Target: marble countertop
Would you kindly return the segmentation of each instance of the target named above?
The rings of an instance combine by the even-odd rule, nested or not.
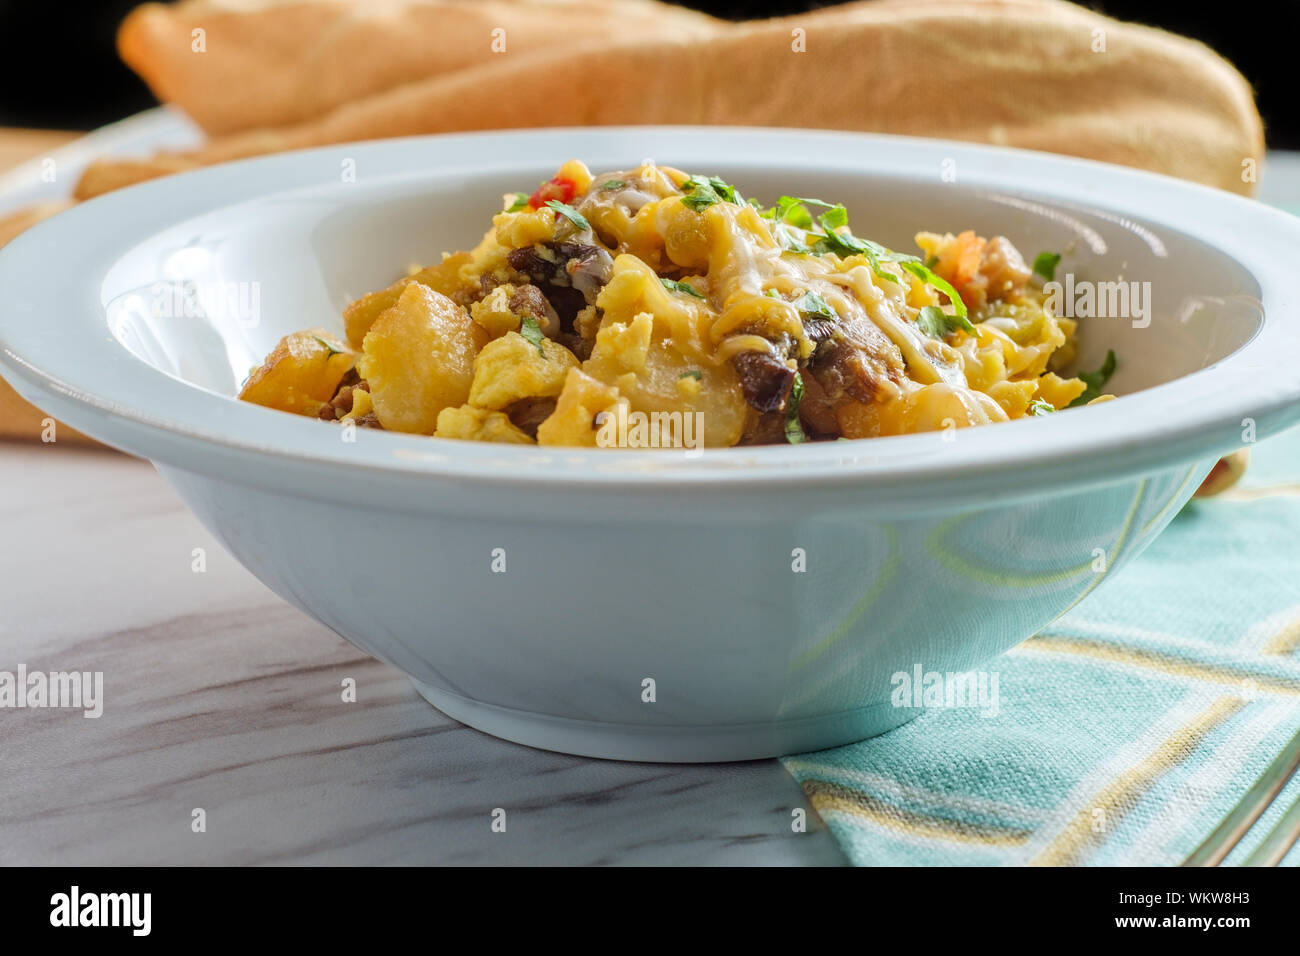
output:
[[[777,762],[684,766],[614,763],[541,752],[492,738],[458,724],[426,704],[397,670],[368,657],[273,595],[223,551],[147,463],[112,453],[65,445],[0,443],[0,528],[0,671],[103,671],[103,715],[92,719],[70,709],[0,709],[0,864],[840,864],[844,859],[810,807],[807,832],[793,833],[791,810],[807,805],[799,788]],[[345,676],[356,678],[357,701],[345,704],[339,689]],[[505,809],[505,832],[493,832],[493,810]],[[202,809],[205,832],[194,832],[195,809]],[[204,569],[196,572],[195,549],[202,549]]]

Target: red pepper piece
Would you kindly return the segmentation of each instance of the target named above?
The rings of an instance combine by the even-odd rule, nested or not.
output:
[[[570,203],[577,193],[577,187],[574,181],[566,177],[555,177],[541,185],[530,198],[528,204],[531,209],[538,209],[546,205],[547,201],[556,200],[566,204]]]

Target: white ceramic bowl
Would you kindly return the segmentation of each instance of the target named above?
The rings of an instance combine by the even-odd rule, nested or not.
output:
[[[1299,220],[1237,197],[1150,174],[1054,156],[931,141],[804,131],[642,128],[488,133],[387,141],[281,155],[168,178],[98,198],[37,227],[0,252],[0,368],[21,394],[88,434],[153,461],[202,520],[251,571],[290,602],[374,655],[402,669],[435,706],[478,729],[540,747],[603,757],[673,761],[744,759],[836,745],[883,731],[917,713],[889,703],[894,673],[972,669],[1048,624],[1140,552],[1175,514],[1219,454],[1300,419]],[[857,232],[907,250],[917,229],[1005,233],[1026,252],[1065,250],[1059,273],[1151,283],[1151,323],[1099,318],[1082,323],[1081,366],[1093,368],[1109,347],[1120,357],[1115,403],[946,435],[708,451],[695,460],[670,451],[565,450],[464,443],[360,430],[351,444],[337,427],[234,401],[240,380],[286,331],[333,324],[348,299],[391,282],[399,268],[475,242],[505,191],[530,188],[571,156],[608,171],[648,158],[725,178],[758,198],[805,194],[846,202]],[[205,316],[159,316],[159,297],[184,281],[206,296]]]

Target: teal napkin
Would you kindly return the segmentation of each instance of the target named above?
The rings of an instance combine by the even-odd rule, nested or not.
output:
[[[782,759],[853,864],[862,865],[1176,865],[1209,834],[1300,727],[1300,428],[1256,445],[1244,482],[1219,498],[1193,500],[1144,554],[1051,627],[983,668],[999,673],[999,709],[991,718],[974,709],[932,710],[896,730],[862,743]],[[1299,774],[1225,862],[1243,860],[1300,793]],[[1300,844],[1282,863],[1300,865]]]

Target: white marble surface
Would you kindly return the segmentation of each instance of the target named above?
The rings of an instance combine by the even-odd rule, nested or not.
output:
[[[105,712],[98,720],[60,709],[0,709],[0,864],[193,864],[332,863],[355,864],[838,864],[843,859],[810,809],[808,833],[792,833],[791,810],[807,806],[799,789],[775,761],[719,766],[620,764],[542,753],[485,736],[447,719],[419,698],[399,672],[366,656],[274,596],[223,552],[148,464],[115,454],[55,445],[0,443],[0,669],[103,671]],[[356,678],[358,701],[342,702],[341,681]],[[206,833],[191,831],[193,809],[206,812]],[[504,834],[490,828],[494,808],[506,810]],[[193,549],[205,549],[206,571],[194,572]]]

